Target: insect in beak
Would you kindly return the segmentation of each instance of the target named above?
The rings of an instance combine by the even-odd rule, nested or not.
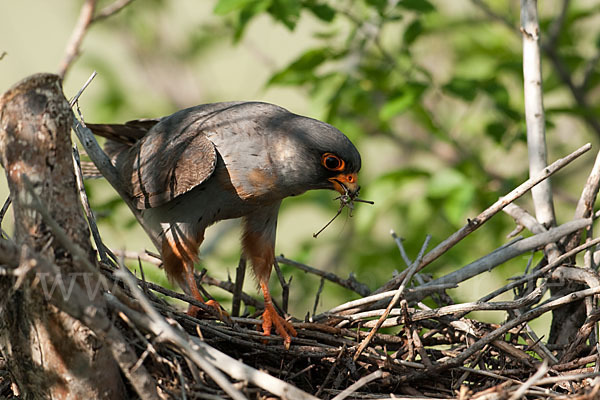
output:
[[[351,218],[352,212],[354,209],[354,202],[358,202],[365,203],[373,205],[374,203],[373,201],[365,200],[358,198],[360,187],[357,187],[356,191],[351,192],[345,184],[339,180],[335,180],[344,190],[345,193],[333,199],[334,200],[340,200],[340,206],[337,212],[331,220],[322,228],[317,232],[313,234],[314,239],[331,224],[341,213],[344,208],[347,207],[349,208],[349,214]]]

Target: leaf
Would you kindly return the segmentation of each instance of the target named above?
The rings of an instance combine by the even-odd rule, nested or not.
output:
[[[411,23],[409,24],[404,33],[403,39],[405,44],[408,45],[412,44],[420,35],[423,31],[423,26],[420,20],[416,19]]]
[[[410,108],[415,102],[415,94],[410,91],[406,91],[398,96],[397,96],[386,102],[379,112],[379,117],[385,121],[389,121],[393,117],[401,114]]]
[[[311,1],[303,5],[314,14],[318,18],[325,22],[329,22],[333,21],[334,17],[335,17],[336,13],[334,9],[328,5],[324,3],[316,3]]]
[[[284,69],[274,74],[266,85],[277,84],[298,84],[303,83],[315,77],[314,70],[331,56],[331,51],[327,48],[317,48],[308,50]]]
[[[366,3],[375,8],[376,8],[378,12],[382,13],[385,9],[387,7],[388,1],[386,0],[366,0]]]
[[[450,194],[450,195],[445,201],[443,207],[446,217],[456,226],[464,225],[465,216],[470,208],[475,196],[475,190],[473,186],[470,182],[464,182],[466,183]]]
[[[393,117],[401,114],[412,107],[418,100],[420,98],[426,87],[425,85],[414,82],[405,86],[400,94],[395,96],[386,102],[379,112],[379,118],[384,121],[388,121]]]
[[[384,174],[378,177],[373,183],[379,181],[391,181],[397,184],[407,180],[426,177],[430,177],[430,173],[426,170],[421,168],[415,167],[406,167]]]
[[[301,6],[300,2],[296,0],[272,0],[271,7],[268,8],[268,12],[278,21],[284,24],[288,29],[293,30],[295,27],[300,16]]]
[[[455,225],[462,225],[465,215],[473,201],[475,194],[475,189],[472,183],[460,172],[453,169],[447,168],[439,171],[434,174],[428,185],[427,193],[429,198],[442,200],[442,208],[448,220]]]
[[[477,94],[479,84],[480,83],[474,80],[455,77],[441,88],[448,93],[463,99],[470,102],[474,100]]]
[[[236,10],[239,10],[245,8],[250,4],[258,2],[257,0],[219,0],[214,9],[213,12],[218,15],[224,15]]]
[[[487,124],[486,128],[486,134],[490,137],[497,143],[501,143],[502,139],[508,130],[506,124],[502,122],[498,121],[494,121]]]
[[[430,181],[429,181],[427,193],[430,198],[438,199],[442,199],[450,195],[454,191],[460,188],[467,181],[464,175],[458,171],[448,168],[442,169],[434,173]]]
[[[234,37],[234,42],[238,42],[242,37],[246,27],[251,19],[258,14],[266,10],[270,5],[271,0],[267,0],[263,1],[256,1],[250,4],[239,12],[238,22],[235,30]]]
[[[427,0],[402,0],[397,5],[403,8],[414,11],[425,13],[435,11],[435,6]]]

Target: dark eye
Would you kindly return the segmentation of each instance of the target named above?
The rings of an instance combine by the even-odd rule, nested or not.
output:
[[[337,156],[331,153],[325,153],[322,157],[322,165],[327,169],[336,171],[341,170],[344,168],[344,161],[342,160]]]
[[[332,169],[336,169],[338,168],[340,164],[340,160],[338,158],[332,157],[330,156],[325,159],[325,164],[327,168]]]

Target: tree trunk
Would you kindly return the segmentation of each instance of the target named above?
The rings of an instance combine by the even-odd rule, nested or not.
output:
[[[62,293],[63,300],[68,303],[70,284],[86,288],[90,304],[101,310],[105,309],[100,291],[89,291],[97,284],[90,281],[94,275],[86,272],[55,238],[40,214],[31,207],[32,202],[31,187],[43,202],[52,218],[66,231],[72,241],[87,253],[90,260],[94,259],[87,224],[82,214],[73,172],[70,135],[72,116],[70,107],[63,94],[59,77],[51,74],[39,74],[24,79],[0,97],[0,161],[5,169],[11,194],[15,219],[15,241],[22,250],[19,269],[27,275],[0,276],[0,349],[17,384],[23,398],[80,399],[106,398],[117,399],[125,397],[125,390],[118,365],[114,360],[108,347],[89,329],[78,320],[61,311],[50,302],[53,290],[65,289]],[[27,254],[37,254],[60,268],[60,279],[64,287],[49,285],[45,275],[36,270],[36,262]]]

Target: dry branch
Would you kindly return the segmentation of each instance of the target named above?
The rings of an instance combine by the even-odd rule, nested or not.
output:
[[[574,232],[584,228],[592,223],[592,219],[581,219],[571,221],[542,233],[518,241],[508,246],[504,246],[481,258],[463,267],[458,270],[425,284],[424,286],[438,284],[457,284],[491,269],[511,259],[527,252],[554,242]]]
[[[417,272],[432,262],[479,227],[507,205],[511,203],[526,193],[533,187],[549,177],[580,156],[591,148],[591,144],[587,143],[567,156],[556,161],[543,170],[540,174],[530,178],[506,195],[501,198],[487,209],[471,220],[462,228],[453,234],[425,255],[417,270]],[[405,271],[374,292],[375,294],[393,289],[404,279]]]
[[[537,13],[537,0],[521,0],[521,29],[523,40],[523,71],[525,106],[525,116],[527,128],[527,138],[530,176],[536,176],[547,167],[547,153],[545,131],[545,119],[542,90],[542,75],[540,49],[540,31]],[[537,221],[546,227],[552,227],[555,223],[554,206],[552,196],[551,180],[547,179],[532,189],[532,194]],[[555,257],[557,248],[553,253],[550,257]]]

